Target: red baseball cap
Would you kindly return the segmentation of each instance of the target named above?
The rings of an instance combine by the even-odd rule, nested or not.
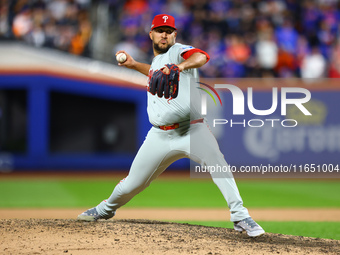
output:
[[[152,31],[155,28],[163,26],[167,26],[175,29],[176,30],[178,29],[175,26],[175,18],[173,16],[165,14],[160,14],[155,16],[152,22],[151,29]]]

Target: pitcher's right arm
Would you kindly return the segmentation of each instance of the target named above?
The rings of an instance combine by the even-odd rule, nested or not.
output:
[[[151,66],[151,65],[148,64],[135,61],[130,55],[123,50],[116,52],[116,55],[120,53],[125,53],[127,57],[126,61],[122,63],[118,63],[119,66],[124,66],[130,69],[132,69],[137,71],[147,76],[149,75],[149,70]]]

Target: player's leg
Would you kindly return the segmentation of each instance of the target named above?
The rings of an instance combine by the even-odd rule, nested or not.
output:
[[[214,182],[218,187],[222,193],[230,209],[231,215],[230,219],[234,224],[235,230],[240,231],[246,230],[249,236],[255,237],[264,233],[264,230],[250,217],[247,209],[243,206],[243,202],[235,181],[231,172],[225,171],[215,171],[210,173]],[[219,166],[223,169],[228,169],[228,165],[222,153],[221,153],[217,142],[206,123],[196,124],[191,126],[190,145],[190,150],[191,158],[202,166],[215,166],[215,167]]]
[[[136,195],[150,185],[151,182],[156,178],[173,162],[182,157],[180,152],[171,149],[167,132],[154,128],[152,128],[149,132],[143,144],[139,150],[131,166],[128,176],[119,182],[114,189],[110,197],[102,202],[95,208],[99,218],[110,218],[114,215],[116,210],[128,202]],[[94,217],[81,217],[81,214],[77,219],[84,220],[91,219]]]
[[[198,124],[191,125],[190,140],[190,158],[202,166],[222,166],[226,167],[228,165],[224,158],[223,154],[220,152],[219,147],[215,138],[209,129],[206,123],[200,123]],[[234,179],[232,173],[225,172],[221,173],[211,172],[211,176],[214,182],[218,187],[222,193],[229,206],[231,214],[231,221],[238,221],[247,217],[249,217],[248,210],[243,206],[243,202]]]

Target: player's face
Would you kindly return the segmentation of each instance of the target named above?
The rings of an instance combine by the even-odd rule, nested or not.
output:
[[[155,51],[159,54],[167,52],[170,47],[175,44],[175,41],[177,33],[175,29],[168,27],[159,27],[150,31],[150,37],[153,42],[153,47]]]

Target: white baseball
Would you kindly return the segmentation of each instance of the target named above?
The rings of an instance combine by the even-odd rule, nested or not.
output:
[[[118,55],[117,53],[116,60],[120,63],[122,63],[126,61],[127,57],[125,53],[119,53]]]

